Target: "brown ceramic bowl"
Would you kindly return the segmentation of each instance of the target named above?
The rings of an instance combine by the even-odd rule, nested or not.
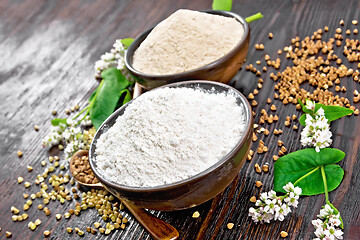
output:
[[[253,123],[251,107],[245,97],[235,89],[227,85],[210,81],[186,81],[167,85],[162,87],[178,88],[176,87],[198,88],[206,90],[210,90],[214,88],[216,92],[227,92],[234,93],[237,99],[238,105],[244,106],[246,118],[246,127],[243,135],[231,151],[215,164],[202,172],[187,179],[169,184],[153,187],[131,187],[107,180],[101,173],[101,171],[97,166],[95,153],[97,140],[99,136],[112,126],[118,117],[123,114],[125,109],[132,101],[123,106],[111,115],[101,126],[96,133],[90,147],[89,154],[89,159],[90,165],[94,173],[101,183],[113,194],[118,197],[128,201],[135,205],[143,208],[167,211],[178,210],[193,207],[211,199],[223,191],[233,180],[239,172],[248,154],[252,140],[252,127]]]
[[[216,81],[224,83],[228,83],[239,70],[246,57],[249,48],[250,30],[249,26],[243,17],[231,12],[214,10],[205,11],[203,12],[234,18],[244,26],[244,35],[233,49],[221,58],[205,66],[184,72],[174,74],[160,75],[155,75],[143,73],[133,68],[133,55],[135,51],[145,39],[152,30],[153,28],[149,29],[136,38],[133,43],[129,47],[125,56],[125,64],[137,81],[141,85],[146,89],[150,89],[167,84],[187,80],[207,80]]]

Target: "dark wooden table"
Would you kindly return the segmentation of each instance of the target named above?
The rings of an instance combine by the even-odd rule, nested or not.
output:
[[[59,223],[55,219],[54,212],[65,213],[74,203],[60,204],[51,202],[48,206],[53,213],[49,218],[35,207],[41,200],[34,200],[34,206],[28,210],[29,219],[20,223],[12,222],[10,209],[13,205],[21,209],[25,202],[21,193],[35,191],[35,186],[25,190],[24,186],[17,183],[17,178],[21,176],[32,182],[42,170],[40,162],[47,159],[49,152],[41,147],[41,140],[50,129],[51,110],[57,110],[60,116],[65,117],[64,110],[78,104],[84,106],[90,93],[98,84],[93,77],[93,63],[105,52],[109,50],[116,38],[135,37],[179,8],[199,10],[211,8],[211,0],[148,1],[134,0],[50,1],[40,0],[14,1],[0,0],[0,123],[0,157],[1,161],[0,176],[0,238],[5,238],[5,231],[12,231],[14,239],[33,239],[42,238],[44,229],[52,230],[51,239],[68,239],[76,237],[65,232],[65,226],[84,228],[101,219],[95,211],[89,210],[70,220],[62,219]],[[289,152],[300,149],[300,133],[283,127],[285,116],[294,114],[300,116],[293,105],[284,106],[280,101],[274,101],[280,121],[268,127],[271,131],[275,128],[284,128],[284,133],[279,137],[273,136],[261,137],[270,150],[265,154],[256,154],[253,160],[245,163],[237,178],[222,194],[196,208],[174,212],[154,212],[157,216],[179,229],[181,239],[278,239],[281,231],[287,231],[290,239],[309,239],[314,237],[311,220],[315,218],[324,202],[324,196],[302,197],[298,208],[282,222],[273,222],[269,224],[254,224],[248,216],[248,208],[253,205],[248,199],[260,191],[253,186],[258,179],[264,183],[263,192],[272,189],[273,171],[272,155],[278,152],[277,139],[284,141]],[[298,35],[302,38],[327,25],[333,33],[341,18],[349,26],[352,19],[359,19],[360,4],[358,0],[305,1],[263,0],[234,1],[233,11],[246,17],[259,11],[263,13],[264,19],[251,23],[251,40],[247,63],[253,63],[266,54],[276,58],[278,49],[290,44],[290,39]],[[345,224],[345,239],[360,239],[360,159],[359,155],[360,125],[359,117],[351,116],[332,123],[333,147],[343,150],[347,155],[340,165],[345,169],[345,177],[339,188],[330,193],[330,199],[340,211]],[[125,230],[118,230],[108,236],[87,234],[85,238],[114,239],[152,239],[131,215],[125,212],[130,221]],[[262,108],[269,108],[265,101],[274,94],[274,83],[266,72],[262,74],[264,86],[256,98],[259,105],[253,109],[257,113],[256,122]],[[253,73],[242,70],[233,84],[247,94],[254,88],[257,79]],[[348,92],[341,94],[351,99],[354,88],[360,90],[359,84],[349,79],[343,82]],[[258,175],[254,170],[255,162],[261,165],[268,162],[270,166],[270,173]],[[33,233],[28,229],[27,224],[39,217],[43,222]],[[255,51],[254,43],[265,43],[265,51]],[[282,70],[290,62],[282,55]],[[194,211],[200,211],[200,217],[196,219],[191,217]],[[34,171],[30,173],[25,169],[28,164],[34,166]],[[227,223],[235,223],[234,229],[230,230],[226,227]],[[19,159],[16,153],[20,149],[25,155]],[[274,40],[268,40],[268,32],[274,33]],[[40,131],[34,131],[34,124],[40,125]],[[256,149],[259,140],[251,148]]]

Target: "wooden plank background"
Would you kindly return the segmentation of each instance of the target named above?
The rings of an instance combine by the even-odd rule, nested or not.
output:
[[[41,202],[38,198],[28,211],[29,219],[20,223],[11,221],[10,206],[21,207],[26,202],[21,195],[25,192],[30,193],[39,189],[34,185],[28,190],[15,181],[21,175],[27,181],[33,181],[42,170],[40,162],[47,159],[48,153],[41,145],[41,140],[47,133],[50,127],[51,111],[56,109],[61,117],[65,117],[65,110],[77,104],[84,107],[88,97],[97,84],[93,77],[93,63],[105,52],[109,50],[117,38],[135,37],[179,8],[199,10],[211,8],[211,0],[182,0],[176,1],[154,0],[121,0],[56,1],[36,0],[0,0],[0,7],[0,141],[0,229],[0,238],[4,238],[5,231],[12,231],[14,239],[41,239],[44,229],[52,230],[51,239],[71,239],[78,236],[65,233],[65,226],[84,228],[101,219],[93,209],[69,220],[55,221],[55,213],[65,213],[74,203],[59,204],[52,202],[48,205],[53,214],[49,217],[34,207]],[[267,127],[271,130],[283,127],[284,133],[279,137],[272,135],[261,138],[270,149],[266,154],[256,155],[250,163],[246,162],[238,176],[226,190],[214,199],[195,208],[176,212],[154,212],[157,216],[171,224],[179,230],[181,239],[278,239],[280,231],[287,231],[290,239],[307,239],[314,238],[311,220],[315,218],[324,202],[324,196],[302,197],[298,208],[282,222],[261,225],[253,223],[247,215],[250,205],[249,198],[260,191],[253,186],[257,179],[264,183],[263,192],[272,189],[273,171],[272,155],[278,153],[277,140],[281,138],[290,152],[300,149],[300,133],[284,127],[285,116],[294,114],[300,116],[293,105],[284,106],[280,101],[274,101],[280,121]],[[301,39],[326,25],[330,28],[329,34],[334,34],[340,19],[345,19],[345,27],[350,27],[352,19],[359,19],[360,5],[359,0],[316,0],[293,1],[275,0],[234,0],[233,11],[245,17],[260,11],[264,14],[264,19],[251,23],[251,40],[247,63],[253,63],[267,54],[276,58],[278,49],[290,44],[290,39],[298,35]],[[358,117],[350,116],[332,123],[333,147],[343,150],[347,155],[340,164],[345,170],[344,180],[338,189],[330,193],[330,199],[340,211],[345,224],[345,239],[360,239],[360,191],[359,134],[360,122]],[[131,215],[125,212],[129,219],[127,229],[115,231],[108,236],[86,234],[86,239],[152,239]],[[256,99],[259,105],[253,109],[257,113],[256,122],[262,108],[269,109],[265,101],[274,94],[274,82],[269,79],[269,71],[262,75],[265,84]],[[252,73],[241,70],[232,84],[246,94],[256,87],[257,78]],[[360,90],[359,84],[346,77],[341,84],[346,86],[348,92],[340,94],[351,99],[353,90]],[[268,174],[255,174],[254,163],[261,165],[268,162],[271,167]],[[33,233],[28,229],[27,222],[40,218],[43,222]],[[254,43],[265,43],[265,51],[255,51]],[[282,70],[290,63],[282,54]],[[191,217],[194,211],[200,211],[200,216],[197,220]],[[26,169],[26,165],[32,165],[35,171],[28,173]],[[24,155],[21,159],[16,156],[17,150],[22,150]],[[226,226],[228,222],[236,224],[231,231]],[[274,40],[268,40],[268,32],[274,33]],[[34,132],[34,124],[40,125],[40,131]],[[254,150],[258,142],[252,145]]]

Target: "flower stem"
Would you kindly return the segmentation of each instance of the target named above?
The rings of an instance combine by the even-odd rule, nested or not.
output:
[[[325,173],[324,168],[324,166],[321,166],[321,172],[323,180],[325,192],[326,203],[331,203],[329,202],[328,189],[327,182]]]
[[[86,110],[86,113],[84,115],[75,125],[76,126],[81,123],[81,121],[85,119],[85,118],[90,112],[90,111],[95,103],[96,97],[97,99],[98,93],[100,91],[95,90],[96,92],[96,93],[91,102],[81,111],[73,118],[73,120],[75,119],[82,113]],[[101,81],[99,87],[96,89],[101,89],[102,85],[103,85],[104,81]]]
[[[86,113],[84,115],[75,125],[76,126],[82,122],[86,117],[89,113],[90,111],[90,109],[88,108]]]
[[[263,15],[259,12],[246,18],[245,19],[247,23],[249,23],[256,20],[263,18]]]
[[[317,171],[320,167],[321,166],[317,167],[311,171],[304,175],[302,177],[295,181],[293,185],[295,186],[296,185],[302,180],[313,173],[313,172]]]
[[[74,117],[73,118],[72,120],[74,120],[78,117],[85,111],[89,108],[89,105],[88,105],[83,109]]]

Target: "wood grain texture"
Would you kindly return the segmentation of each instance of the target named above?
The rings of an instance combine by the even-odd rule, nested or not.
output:
[[[101,219],[95,211],[89,210],[77,217],[57,222],[54,216],[58,213],[65,213],[74,203],[59,204],[52,202],[48,205],[53,214],[49,217],[34,207],[41,202],[37,199],[28,211],[29,219],[20,223],[11,222],[11,205],[21,208],[25,202],[21,193],[30,193],[38,188],[33,184],[29,190],[16,182],[17,176],[23,176],[26,181],[33,181],[42,170],[39,162],[47,158],[49,152],[41,147],[41,140],[50,128],[51,111],[56,109],[61,117],[65,116],[64,110],[77,104],[84,106],[90,94],[97,84],[93,77],[93,64],[104,52],[108,51],[116,38],[135,37],[179,8],[186,8],[198,10],[211,8],[211,0],[148,1],[134,0],[49,1],[41,0],[28,0],[20,1],[0,0],[0,105],[1,109],[0,120],[0,216],[0,238],[4,238],[5,231],[12,231],[14,239],[40,239],[44,230],[53,230],[50,239],[74,239],[76,235],[69,235],[64,231],[67,226],[84,228]],[[260,193],[254,186],[256,179],[265,183],[261,191],[267,191],[272,188],[273,172],[272,155],[278,153],[277,140],[283,140],[289,152],[300,149],[300,133],[284,127],[285,116],[294,114],[300,116],[293,105],[284,106],[280,101],[274,101],[280,121],[266,127],[271,131],[275,128],[284,128],[284,134],[277,136],[260,137],[270,149],[267,153],[255,156],[251,162],[245,163],[239,175],[225,191],[210,201],[195,208],[176,212],[152,212],[178,229],[181,239],[279,239],[280,231],[287,231],[290,239],[309,239],[314,237],[311,220],[315,218],[324,202],[324,195],[301,198],[299,207],[282,222],[261,225],[253,223],[247,215],[250,205],[249,198]],[[233,11],[243,16],[248,16],[259,11],[263,13],[264,19],[251,23],[251,41],[247,61],[252,64],[267,53],[273,58],[277,57],[277,50],[290,44],[290,39],[298,35],[302,38],[327,25],[333,35],[340,19],[344,19],[348,28],[352,19],[359,19],[360,5],[359,0],[340,0],[324,1],[243,0],[234,2]],[[345,224],[345,239],[360,239],[360,157],[359,144],[360,117],[350,116],[332,123],[333,147],[343,150],[347,155],[340,165],[345,169],[345,177],[339,188],[330,193],[330,199],[340,211]],[[128,212],[124,213],[129,219],[129,224],[125,230],[120,230],[105,236],[98,234],[94,236],[86,234],[86,239],[152,239]],[[256,99],[259,105],[253,109],[257,114],[256,121],[262,108],[269,109],[265,101],[269,96],[273,100],[274,83],[269,77],[270,71],[261,75],[265,82]],[[246,94],[256,86],[257,78],[252,73],[241,70],[232,84]],[[359,84],[349,79],[342,80],[348,91],[341,94],[351,99],[354,88],[360,91]],[[254,163],[261,165],[267,162],[271,166],[268,174],[255,174]],[[27,222],[40,218],[43,222],[33,233],[28,229]],[[254,43],[265,43],[265,51],[254,51]],[[282,69],[291,63],[281,54]],[[191,218],[193,211],[200,211],[200,217],[196,219]],[[35,170],[29,174],[26,170],[27,165],[33,166]],[[17,149],[25,153],[21,159],[16,156]],[[228,222],[236,224],[232,230],[226,228]],[[274,40],[268,40],[268,32],[274,33]],[[40,132],[34,132],[34,124],[40,125]],[[256,149],[258,142],[251,148]]]

